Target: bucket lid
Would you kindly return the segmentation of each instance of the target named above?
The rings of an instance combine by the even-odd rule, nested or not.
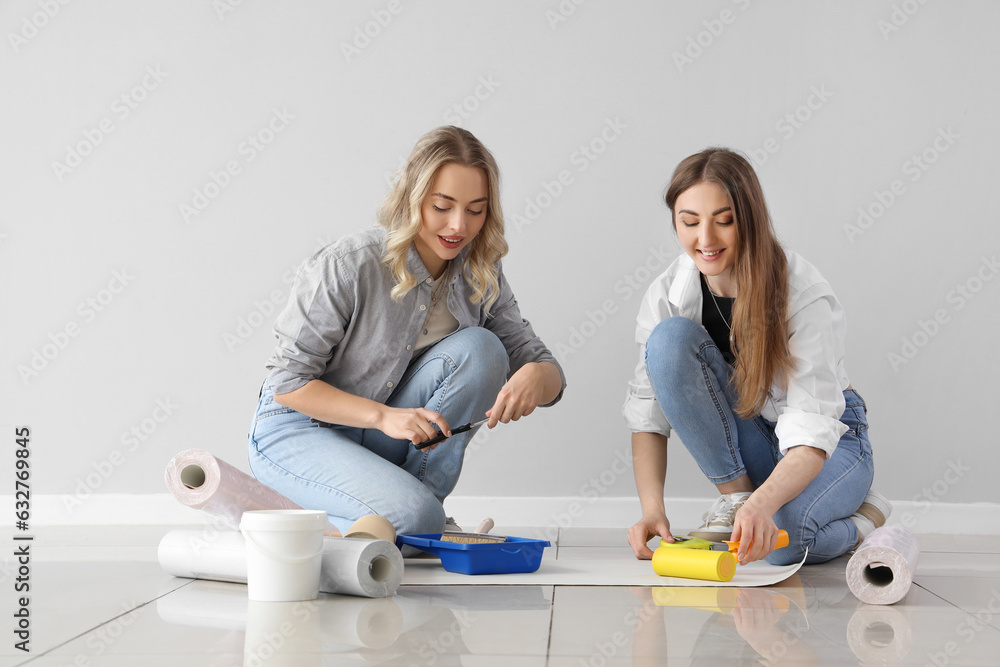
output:
[[[297,510],[253,510],[244,512],[241,521],[241,529],[252,530],[279,531],[298,531],[319,530],[326,529],[328,522],[328,516],[326,512],[318,510],[295,509]]]

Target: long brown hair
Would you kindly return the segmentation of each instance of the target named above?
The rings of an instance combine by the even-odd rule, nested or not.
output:
[[[480,232],[473,241],[462,270],[473,291],[470,301],[481,304],[486,314],[499,295],[499,272],[496,264],[509,251],[504,236],[504,221],[500,200],[500,173],[495,159],[488,149],[469,131],[453,126],[443,126],[429,132],[419,139],[404,166],[397,172],[393,185],[378,210],[378,222],[389,231],[383,260],[393,271],[397,282],[390,295],[397,301],[416,285],[416,279],[405,267],[410,246],[419,233],[423,224],[421,206],[443,164],[452,163],[483,170],[487,181],[487,197],[486,218]]]
[[[732,271],[737,287],[737,297],[733,306],[731,340],[736,361],[732,382],[738,398],[735,410],[744,419],[760,414],[768,399],[770,387],[774,384],[784,387],[795,366],[788,349],[787,330],[788,269],[786,255],[775,235],[763,192],[753,168],[745,158],[729,149],[713,147],[684,159],[676,168],[665,195],[665,201],[673,215],[676,234],[675,201],[685,190],[701,182],[715,182],[727,193],[735,217],[738,249]]]

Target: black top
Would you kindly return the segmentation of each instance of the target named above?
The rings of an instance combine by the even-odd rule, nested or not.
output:
[[[711,293],[703,273],[700,278],[703,298],[702,319],[703,325],[722,354],[727,363],[731,365],[735,363],[735,358],[730,345],[730,326],[732,322],[732,310],[734,299],[717,296]]]

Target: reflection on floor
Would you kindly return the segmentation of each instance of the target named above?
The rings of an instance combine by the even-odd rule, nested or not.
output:
[[[469,586],[403,586],[393,598],[375,600],[327,595],[314,602],[256,603],[247,601],[246,586],[175,578],[162,572],[156,562],[156,545],[169,526],[44,528],[35,535],[30,566],[30,655],[15,649],[18,565],[9,552],[0,566],[0,612],[7,620],[0,665],[67,666],[197,666],[442,665],[545,666],[831,664],[1000,665],[1000,536],[919,536],[922,552],[915,584],[903,601],[888,607],[862,605],[848,590],[844,575],[846,557],[821,565],[807,566],[785,583],[767,588],[662,588],[595,586],[495,586]],[[622,529],[563,529],[545,559],[631,559]],[[499,528],[495,532],[527,535],[532,529]]]

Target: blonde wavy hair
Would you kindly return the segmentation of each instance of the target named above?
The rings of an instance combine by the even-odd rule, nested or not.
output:
[[[767,402],[772,384],[784,386],[795,367],[788,345],[787,325],[788,271],[786,255],[775,235],[762,188],[750,162],[730,149],[713,147],[684,159],[676,168],[665,195],[665,202],[673,214],[676,200],[685,190],[701,182],[715,182],[727,193],[733,209],[739,248],[732,270],[738,293],[733,306],[731,336],[736,363],[731,380],[738,398],[735,410],[743,419],[759,414]],[[673,227],[676,233],[676,214]]]
[[[429,132],[419,139],[404,166],[396,173],[392,188],[378,209],[378,223],[388,230],[383,260],[391,269],[397,281],[391,292],[392,300],[398,301],[417,284],[417,278],[407,269],[406,262],[410,247],[422,228],[421,206],[442,166],[451,163],[482,170],[486,176],[488,189],[485,221],[479,233],[472,242],[461,270],[464,278],[473,289],[470,302],[481,305],[486,314],[499,295],[499,278],[498,261],[509,252],[504,236],[504,221],[500,203],[500,180],[499,169],[493,155],[471,132],[454,126],[443,126]]]

